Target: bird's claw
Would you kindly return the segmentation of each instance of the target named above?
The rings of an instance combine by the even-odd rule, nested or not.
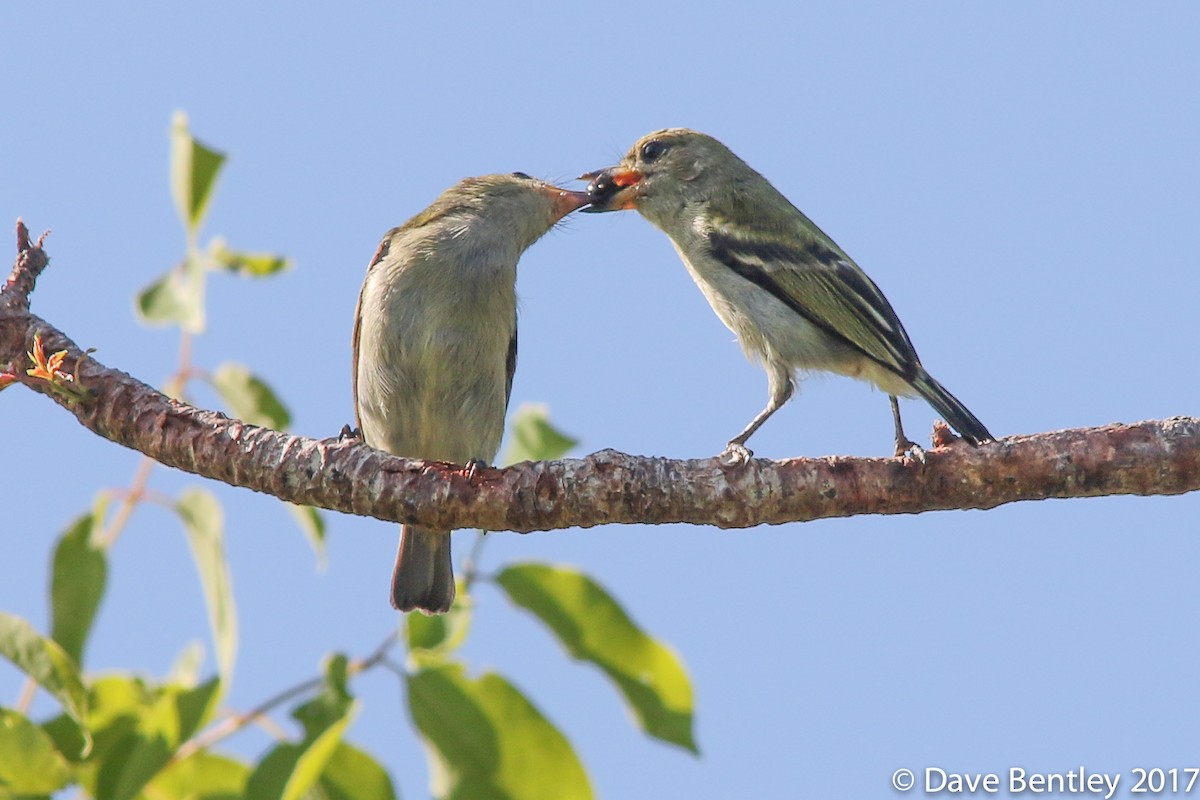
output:
[[[478,472],[483,469],[488,467],[487,462],[481,459],[472,459],[465,464],[462,473],[468,480],[473,481],[476,477]]]
[[[729,442],[719,458],[730,466],[745,466],[753,456],[753,452],[743,444],[736,442]]]
[[[348,424],[344,424],[337,437],[337,441],[362,441],[363,439],[361,432],[358,428],[353,428]]]
[[[900,458],[910,458],[920,462],[923,466],[926,462],[926,451],[919,445],[906,438],[896,439],[895,448],[895,457]]]

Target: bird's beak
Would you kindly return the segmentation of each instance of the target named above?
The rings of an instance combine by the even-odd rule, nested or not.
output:
[[[573,191],[551,187],[547,190],[552,200],[554,213],[557,220],[591,202],[591,197],[587,192]]]
[[[642,172],[628,167],[617,166],[581,175],[579,180],[588,180],[587,192],[591,205],[583,211],[590,213],[634,209],[637,200],[642,194],[642,182],[645,176]]]

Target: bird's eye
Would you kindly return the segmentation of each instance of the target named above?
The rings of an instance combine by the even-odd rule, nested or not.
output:
[[[654,161],[663,155],[668,148],[666,144],[658,140],[653,140],[643,145],[641,149],[641,156],[644,161],[649,162]]]
[[[523,179],[532,179],[529,175],[523,172],[518,171],[511,173],[512,177]]]

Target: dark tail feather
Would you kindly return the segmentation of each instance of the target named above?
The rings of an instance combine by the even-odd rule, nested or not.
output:
[[[973,445],[991,441],[995,439],[984,425],[972,412],[931,376],[923,372],[912,385],[929,404],[965,439]]]
[[[403,525],[397,557],[392,579],[391,600],[393,607],[404,612],[416,609],[428,614],[444,613],[450,609],[455,596],[455,585],[451,555],[450,532],[435,531],[413,526]]]

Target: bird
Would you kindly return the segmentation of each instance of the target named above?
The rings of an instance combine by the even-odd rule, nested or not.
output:
[[[587,193],[562,189],[521,172],[465,178],[441,194],[428,208],[387,233],[370,261],[355,312],[352,355],[353,395],[358,428],[365,444],[394,455],[464,464],[469,474],[495,457],[502,437],[517,359],[516,267],[522,254],[566,215],[588,202]],[[449,532],[406,523],[402,528],[391,586],[391,604],[400,611],[445,612],[453,605],[455,590]]]
[[[984,424],[927,372],[893,307],[868,275],[827,235],[759,173],[714,137],[682,127],[653,132],[639,139],[617,165],[583,174],[591,204],[582,211],[592,213],[633,209],[670,238],[690,274],[721,321],[734,332],[747,357],[762,364],[768,376],[768,404],[727,444],[723,455],[744,464],[752,455],[745,442],[795,393],[797,371],[825,371],[866,380],[888,394],[893,417],[896,457],[920,449],[904,435],[897,397],[923,397],[967,442],[976,445],[995,440]]]

